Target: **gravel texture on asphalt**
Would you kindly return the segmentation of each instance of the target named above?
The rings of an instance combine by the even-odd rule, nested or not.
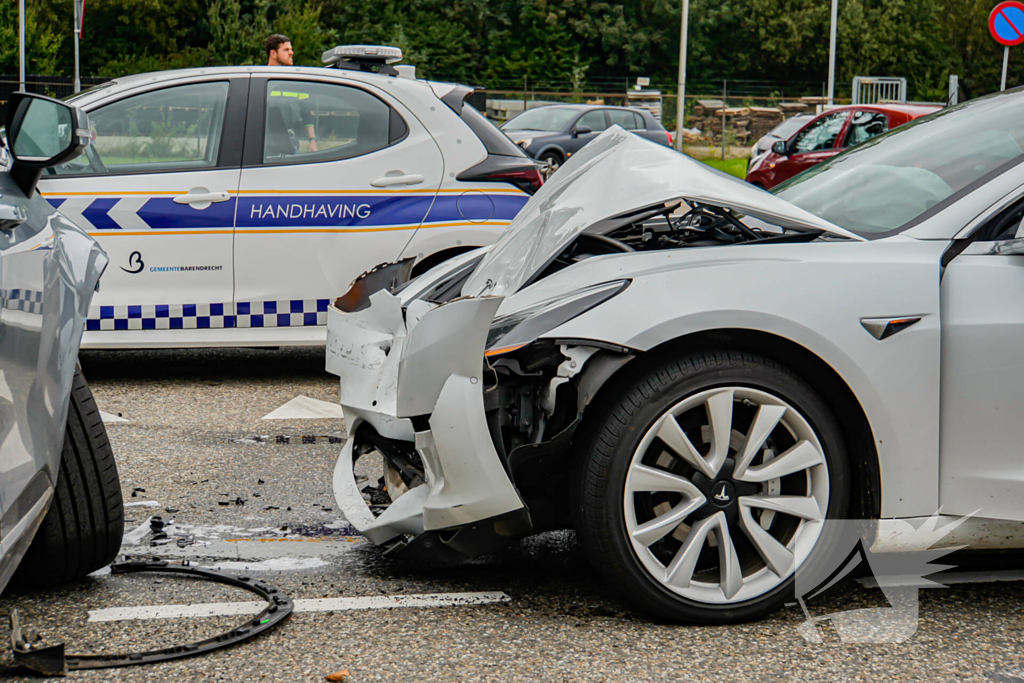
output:
[[[249,572],[297,599],[503,590],[512,601],[490,605],[295,614],[275,629],[240,645],[200,657],[150,666],[72,673],[68,679],[86,681],[318,681],[331,672],[349,668],[351,681],[917,681],[1024,681],[1024,582],[963,585],[920,591],[919,630],[906,643],[878,645],[811,644],[797,634],[804,617],[797,607],[786,607],[763,621],[728,627],[685,627],[655,623],[633,614],[591,570],[570,532],[548,532],[457,568],[435,569],[397,564],[356,534],[338,511],[331,488],[332,472],[344,432],[342,420],[262,421],[261,417],[299,395],[332,402],[337,399],[337,380],[323,371],[323,349],[82,352],[82,364],[101,409],[131,421],[107,426],[119,465],[125,503],[157,502],[127,508],[126,533],[143,527],[135,543],[122,548],[127,555],[184,557],[207,566],[230,561],[254,564],[322,560],[309,569]],[[207,637],[245,621],[244,616],[89,623],[88,611],[102,608],[254,600],[249,592],[171,576],[101,574],[55,590],[0,596],[0,619],[18,606],[26,626],[50,642],[65,641],[69,652],[120,652],[161,647]],[[814,607],[814,614],[885,605],[880,593],[850,580]],[[991,555],[964,559],[975,567],[1019,568],[1019,555]],[[14,667],[8,652],[0,656],[0,681],[42,681]],[[154,546],[146,525],[154,514],[163,519],[170,543]]]

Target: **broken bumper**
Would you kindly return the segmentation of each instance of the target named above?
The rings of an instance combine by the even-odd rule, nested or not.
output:
[[[460,299],[437,307],[416,300],[403,311],[399,298],[381,290],[370,297],[367,309],[347,313],[334,306],[329,309],[326,369],[341,378],[341,399],[349,435],[334,472],[334,494],[348,521],[374,543],[396,548],[417,547],[433,556],[471,556],[489,550],[497,539],[520,536],[529,532],[529,516],[495,448],[485,417],[482,372],[487,332],[502,298]],[[377,517],[360,493],[353,469],[359,452],[358,431],[369,426],[382,438],[411,444],[422,463],[425,482],[398,497]]]

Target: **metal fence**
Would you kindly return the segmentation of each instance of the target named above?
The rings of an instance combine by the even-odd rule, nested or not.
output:
[[[905,78],[889,77],[868,77],[858,76],[853,79],[852,92],[852,104],[874,104],[886,102],[905,103],[907,99],[907,82]]]
[[[46,76],[28,75],[26,79],[26,92],[44,95],[60,99],[73,94],[73,78],[66,76]],[[6,121],[6,105],[12,94],[18,91],[20,86],[18,74],[0,74],[0,126]],[[95,77],[81,77],[82,90],[107,82],[112,79]]]

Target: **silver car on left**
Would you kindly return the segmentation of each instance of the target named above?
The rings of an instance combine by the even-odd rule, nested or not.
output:
[[[9,99],[5,133],[0,138],[0,269],[0,593],[12,582],[22,587],[41,587],[71,581],[108,564],[118,552],[123,532],[123,505],[116,465],[99,411],[77,362],[86,313],[109,259],[95,241],[54,209],[35,189],[43,170],[78,156],[92,139],[85,113],[61,101],[20,92]]]

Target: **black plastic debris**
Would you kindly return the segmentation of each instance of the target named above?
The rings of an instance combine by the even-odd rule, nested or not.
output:
[[[23,632],[17,608],[10,610],[11,641],[15,663],[44,675],[63,676],[69,671],[118,667],[160,662],[194,656],[233,645],[272,628],[289,616],[294,608],[292,600],[273,586],[247,577],[237,577],[214,570],[190,566],[189,562],[175,563],[155,559],[149,560],[124,562],[111,565],[112,574],[123,574],[149,572],[179,574],[221,583],[253,592],[268,603],[262,612],[232,630],[203,640],[150,651],[120,654],[67,655],[63,643],[49,646],[39,644],[40,637]]]
[[[169,508],[164,508],[165,512],[169,514],[174,514],[180,511],[176,508],[171,508],[167,507]]]
[[[150,520],[150,528],[153,533],[160,532],[164,527],[166,525],[161,516],[153,516]]]
[[[260,479],[259,478],[257,482],[260,486],[261,485],[265,483],[264,480]]]
[[[254,497],[261,497],[261,494],[258,492],[252,492],[251,496],[252,495]]]
[[[276,438],[276,444],[290,444],[290,437],[282,435],[278,435]]]
[[[266,506],[264,509],[268,511],[271,510],[277,510],[281,509],[277,506],[269,505],[271,506]]]
[[[176,539],[176,543],[179,548],[183,548],[195,544],[195,538],[191,536],[187,536],[185,537],[180,537]]]

